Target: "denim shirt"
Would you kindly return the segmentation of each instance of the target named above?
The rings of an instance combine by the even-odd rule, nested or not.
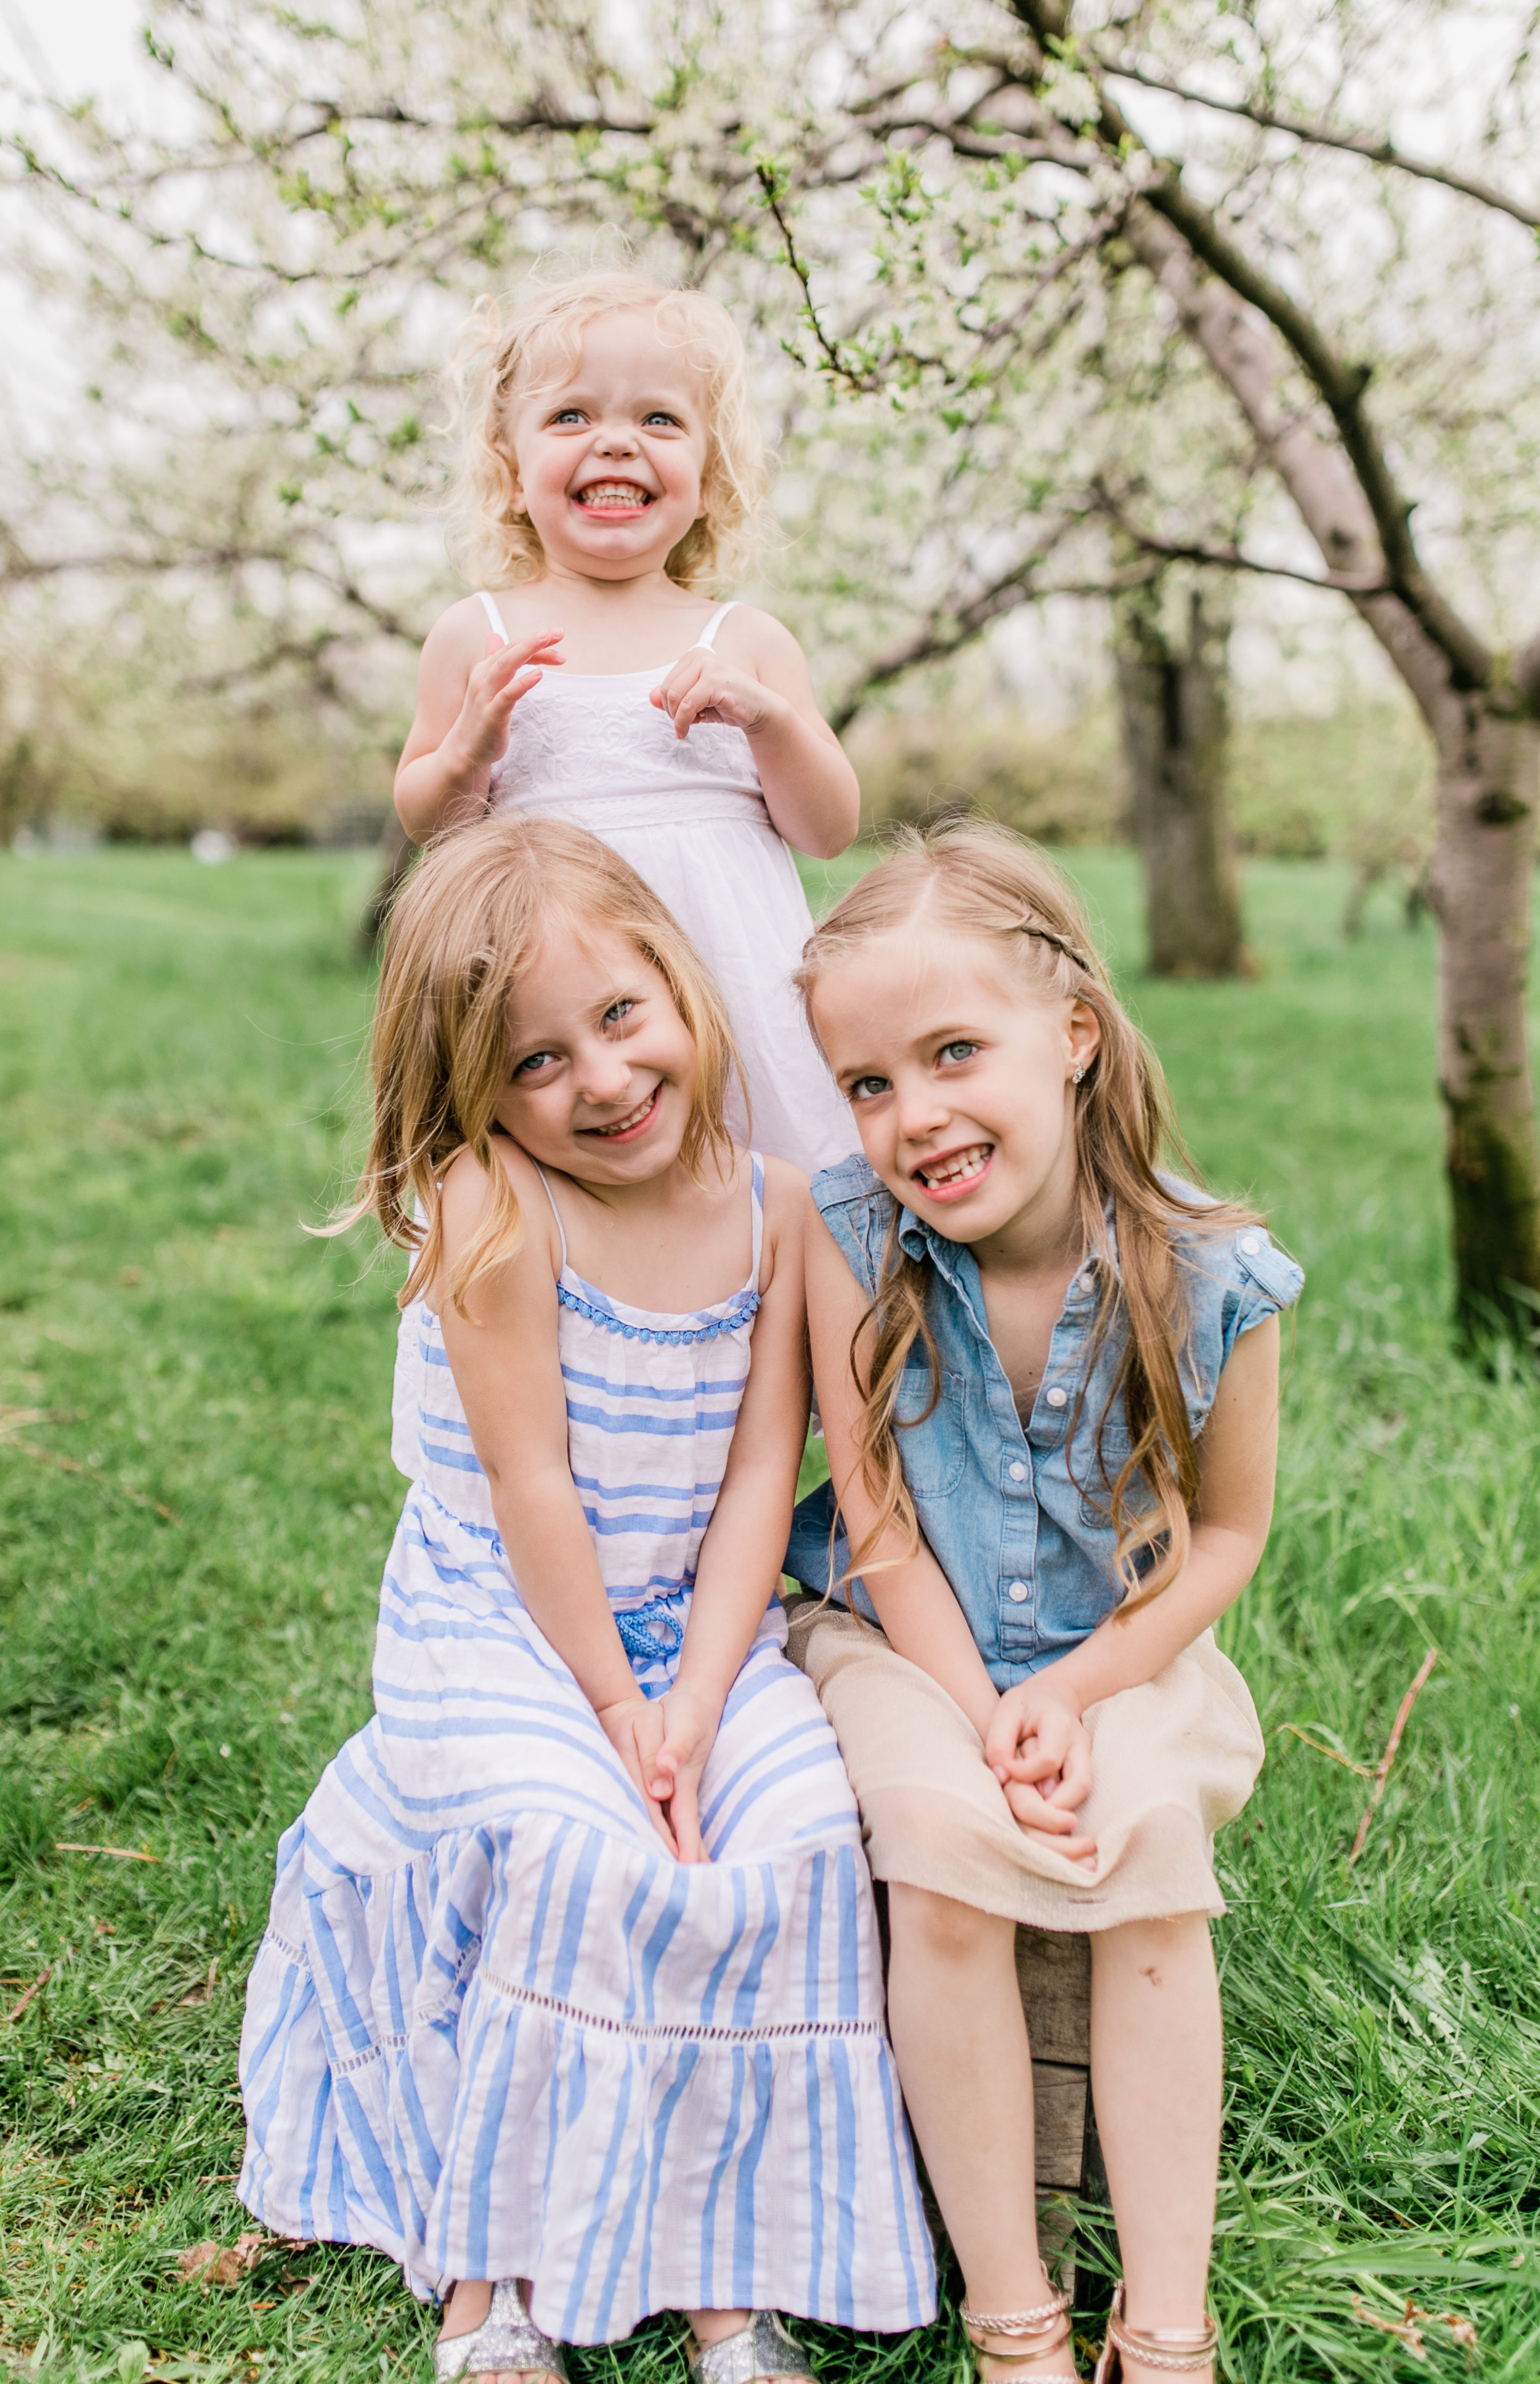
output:
[[[923,1418],[932,1382],[923,1343],[912,1352],[897,1406],[903,1469],[923,1533],[959,1600],[994,1684],[1002,1692],[1079,1645],[1121,1600],[1109,1489],[1131,1447],[1125,1411],[1110,1398],[1123,1344],[1114,1322],[1087,1377],[1085,1372],[1099,1301],[1099,1268],[1117,1261],[1109,1223],[1110,1259],[1088,1258],[1069,1285],[1026,1426],[989,1336],[978,1267],[969,1249],[946,1238],[904,1209],[898,1232],[904,1251],[930,1262],[928,1316],[941,1365],[941,1395],[931,1416]],[[1190,1314],[1178,1368],[1194,1435],[1200,1431],[1238,1335],[1298,1298],[1304,1273],[1258,1226],[1231,1234],[1176,1233]],[[864,1292],[876,1292],[894,1209],[893,1198],[859,1155],[818,1173],[811,1187],[818,1209]],[[797,1506],[784,1571],[821,1597],[828,1586],[833,1492],[827,1482]],[[865,1586],[857,1579],[833,1595],[875,1620]],[[835,1538],[835,1576],[849,1564],[844,1531]],[[1204,1197],[1168,1178],[1187,1198]],[[1107,1411],[1098,1457],[1098,1424]]]

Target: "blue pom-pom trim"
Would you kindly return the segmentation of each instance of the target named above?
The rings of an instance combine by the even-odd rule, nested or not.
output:
[[[628,1340],[663,1347],[680,1347],[697,1344],[737,1330],[753,1318],[762,1304],[757,1292],[750,1293],[727,1316],[699,1328],[664,1330],[630,1325],[611,1312],[597,1307],[564,1285],[557,1284],[558,1303]]]

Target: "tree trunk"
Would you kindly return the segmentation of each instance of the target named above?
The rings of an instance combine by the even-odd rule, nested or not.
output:
[[[1540,1191],[1535,1166],[1535,1099],[1527,1049],[1525,1005],[1540,731],[1511,700],[1474,693],[1448,698],[1436,715],[1438,835],[1428,895],[1440,926],[1439,1068],[1446,1115],[1446,1161],[1451,1194],[1458,1308],[1463,1329],[1477,1336],[1497,1329],[1534,1340],[1540,1320]]]
[[[1402,596],[1384,586],[1385,566],[1370,505],[1342,445],[1321,434],[1309,411],[1287,400],[1285,354],[1271,323],[1220,279],[1199,271],[1195,256],[1169,223],[1136,207],[1129,219],[1130,242],[1174,304],[1220,379],[1228,385],[1345,592],[1402,677],[1431,730],[1437,756],[1437,840],[1428,895],[1440,926],[1439,1074],[1446,1116],[1446,1163],[1451,1202],[1457,1319],[1467,1335],[1504,1329],[1534,1348],[1540,1319],[1540,1163],[1525,1004],[1540,709],[1540,640],[1481,672],[1459,667]],[[1366,1024],[1364,1064],[1374,1064]]]
[[[379,841],[379,876],[358,921],[356,945],[362,957],[373,953],[383,936],[397,892],[416,857],[417,850],[392,811]]]
[[[1227,801],[1227,621],[1197,587],[1190,593],[1185,645],[1168,635],[1158,582],[1120,599],[1115,609],[1115,647],[1124,746],[1131,780],[1133,829],[1144,875],[1149,965],[1151,975],[1171,977],[1222,978],[1246,973],[1238,872]]]

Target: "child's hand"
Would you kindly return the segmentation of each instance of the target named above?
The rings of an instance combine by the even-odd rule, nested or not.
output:
[[[517,701],[538,682],[545,666],[561,666],[562,656],[553,651],[564,634],[557,629],[501,644],[489,630],[484,659],[470,672],[458,717],[444,742],[459,768],[474,776],[490,771],[506,749],[512,711]]]
[[[1094,1857],[1098,1846],[1094,1836],[1076,1832],[1073,1814],[1051,1803],[1037,1787],[1010,1779],[1002,1783],[1002,1793],[1013,1818],[1024,1832],[1041,1835],[1051,1851],[1072,1861]]]
[[[1091,1742],[1077,1709],[1056,1694],[1049,1680],[1041,1676],[1004,1694],[996,1708],[986,1745],[985,1758],[1000,1783],[1012,1814],[1022,1828],[1039,1831],[1052,1839],[1056,1850],[1074,1860],[1095,1852],[1095,1839],[1075,1832],[1074,1813],[1091,1790]]]
[[[596,1709],[598,1720],[645,1803],[654,1827],[672,1855],[678,1858],[681,1850],[664,1808],[669,1791],[665,1786],[659,1794],[659,1786],[669,1776],[659,1769],[659,1758],[664,1745],[664,1719],[659,1703],[650,1701],[640,1693]]]
[[[687,1687],[675,1687],[661,1701],[665,1732],[648,1778],[650,1792],[664,1803],[681,1862],[709,1862],[700,1831],[698,1785],[717,1732],[720,1711]]]
[[[671,717],[681,740],[697,720],[731,725],[754,737],[789,709],[785,700],[752,676],[725,662],[711,650],[700,648],[689,651],[677,661],[661,685],[652,690],[651,701]]]

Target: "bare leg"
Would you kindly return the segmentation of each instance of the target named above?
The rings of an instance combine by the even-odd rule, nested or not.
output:
[[[1092,2078],[1097,2117],[1124,2267],[1127,2323],[1140,2329],[1198,2328],[1204,2321],[1218,2168],[1222,2090],[1222,2027],[1217,1982],[1207,1920],[1198,1914],[1131,1924],[1092,1936]],[[1166,2373],[1125,2358],[1126,2384],[1170,2384]],[[1212,2376],[1210,2368],[1195,2371],[1196,2384]]]
[[[743,2329],[749,2323],[751,2312],[747,2310],[716,2310],[698,2309],[684,2313],[697,2342],[704,2349]]]
[[[888,1885],[891,1951],[888,1992],[888,2022],[905,2099],[950,2238],[962,2266],[969,2307],[992,2316],[1034,2308],[1047,2301],[1051,2290],[1040,2262],[1037,2234],[1035,2134],[1030,2053],[1014,1965],[1014,1923],[948,1898],[895,1882]],[[1040,2384],[1074,2378],[1075,2372],[1068,2340],[1057,2353],[1025,2366],[995,2365],[993,2376]]]

